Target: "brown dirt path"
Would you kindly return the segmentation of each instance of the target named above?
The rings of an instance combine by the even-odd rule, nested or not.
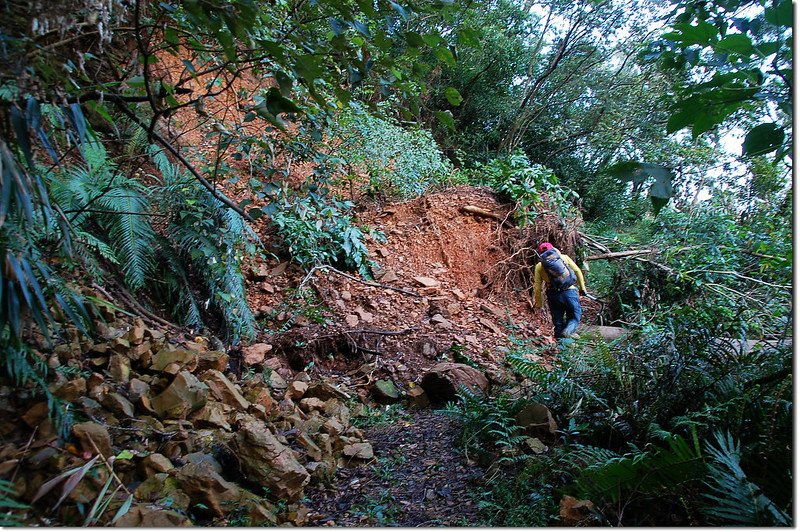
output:
[[[475,497],[483,482],[484,472],[480,467],[468,464],[465,455],[456,447],[460,426],[459,422],[439,411],[424,410],[407,413],[386,424],[377,425],[365,430],[365,438],[372,443],[376,458],[366,465],[338,469],[330,487],[317,486],[307,490],[307,506],[310,510],[309,526],[399,526],[403,527],[464,526],[480,526],[480,518]]]

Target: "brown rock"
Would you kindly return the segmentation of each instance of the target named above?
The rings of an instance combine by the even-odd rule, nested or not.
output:
[[[242,348],[243,361],[247,365],[254,365],[261,364],[265,359],[267,354],[272,350],[273,346],[266,343],[258,343]]]
[[[344,428],[342,424],[338,420],[334,418],[330,418],[325,422],[323,426],[323,430],[328,434],[333,437],[337,437],[344,432]]]
[[[154,453],[147,456],[142,460],[141,465],[144,471],[146,477],[150,477],[157,473],[167,473],[175,467],[168,458],[161,454],[157,453]]]
[[[308,389],[308,383],[304,382],[298,380],[291,383],[286,392],[287,397],[293,400],[297,400],[302,398]]]
[[[220,428],[228,431],[232,430],[225,411],[225,404],[213,401],[208,401],[201,409],[191,415],[190,419],[196,426],[201,428],[205,427]]]
[[[209,370],[225,371],[228,365],[229,360],[229,356],[226,352],[218,350],[206,351],[197,351],[198,362],[197,371],[201,372]]]
[[[250,404],[236,388],[230,380],[218,370],[208,370],[200,375],[200,379],[209,387],[212,395],[222,402],[241,411],[248,411]]]
[[[145,329],[143,325],[136,325],[131,328],[125,336],[126,339],[133,345],[137,345],[141,344],[144,340],[145,333]]]
[[[419,284],[424,287],[429,288],[437,287],[441,285],[441,282],[435,279],[427,277],[421,276],[417,276],[412,278]]]
[[[531,436],[544,436],[549,434],[553,435],[557,433],[558,428],[557,424],[548,408],[541,404],[533,403],[527,405],[520,410],[516,416],[516,420],[518,425],[525,428],[526,433]]]
[[[81,446],[82,451],[87,452],[94,456],[98,450],[102,453],[104,457],[108,458],[113,455],[111,444],[111,439],[107,429],[98,423],[90,422],[74,424],[72,430],[73,435],[77,438]],[[93,441],[95,446],[91,445]]]
[[[134,407],[131,402],[119,393],[115,392],[104,395],[102,404],[112,412],[117,415],[131,418],[134,417]]]
[[[80,397],[86,394],[87,390],[86,378],[80,377],[67,382],[61,386],[55,391],[54,395],[59,398],[67,402],[74,402]]]
[[[484,318],[479,318],[479,323],[483,325],[489,329],[494,333],[498,335],[502,335],[504,334],[502,330],[493,323],[490,321]]]
[[[208,507],[219,518],[232,509],[232,504],[239,500],[240,494],[238,487],[234,484],[227,481],[208,463],[189,463],[179,469],[174,477],[178,480],[181,490],[187,494],[193,503],[201,503]]]
[[[359,305],[355,310],[355,311],[361,321],[368,323],[372,323],[374,320],[374,315],[364,309]]]
[[[423,388],[419,386],[415,386],[408,389],[407,395],[409,402],[413,407],[421,409],[428,407],[431,404]]]
[[[343,401],[349,400],[351,396],[345,391],[328,381],[321,381],[310,385],[308,390],[305,395],[307,397],[317,397],[325,401],[334,398]]]
[[[346,457],[364,460],[368,460],[374,457],[373,449],[370,443],[366,442],[360,442],[358,443],[354,443],[344,446],[343,453]]]
[[[357,315],[353,314],[349,314],[345,316],[345,320],[346,324],[350,327],[355,327],[357,326],[359,322],[359,318]]]
[[[487,393],[489,382],[482,372],[465,364],[446,362],[435,364],[423,377],[421,384],[431,402],[438,405],[456,399],[456,392],[462,385],[476,392]]]
[[[200,408],[206,403],[209,392],[209,388],[186,370],[180,372],[166,390],[150,400],[152,407],[161,418],[183,418],[190,413]]]
[[[589,500],[580,500],[568,495],[564,495],[560,502],[560,509],[559,513],[562,520],[563,524],[571,526],[579,525],[590,525],[595,521],[593,512],[594,504]]]
[[[299,405],[301,410],[305,412],[309,413],[313,411],[324,411],[325,407],[325,402],[324,402],[318,398],[305,398],[300,401]]]
[[[172,364],[177,364],[178,367],[183,368],[191,372],[197,368],[198,360],[198,352],[194,350],[184,349],[176,349],[172,350],[164,348],[160,350],[157,354],[152,357],[151,365],[149,369],[156,371],[162,371]]]
[[[302,446],[306,453],[312,460],[317,461],[322,460],[322,451],[310,437],[305,433],[300,433],[296,438],[297,443],[298,443]]]
[[[31,428],[37,427],[49,418],[49,407],[47,402],[43,401],[35,404],[25,412],[21,419]]]
[[[138,504],[133,506],[130,510],[115,523],[115,527],[134,528],[162,528],[182,526],[193,526],[190,519],[174,511],[156,507],[151,507],[145,504]]]
[[[391,283],[399,280],[397,273],[393,270],[387,269],[384,274],[381,278],[381,282],[385,284]]]
[[[448,329],[453,329],[453,323],[438,313],[432,316],[430,321],[436,326],[441,328]]]
[[[333,417],[337,419],[345,429],[350,425],[350,409],[336,399],[331,398],[326,401],[324,411],[326,416]]]
[[[268,486],[276,496],[294,500],[302,495],[304,486],[309,482],[310,477],[308,473],[296,459],[289,448],[280,443],[275,436],[262,422],[254,418],[242,424],[236,435],[235,445],[244,475],[249,481]]]

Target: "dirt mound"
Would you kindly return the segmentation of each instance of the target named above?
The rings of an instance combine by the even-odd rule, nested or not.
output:
[[[461,207],[470,205],[504,218],[510,207],[499,203],[490,189],[462,186],[404,202],[362,206],[358,221],[383,234],[386,239],[370,238],[368,242],[375,280],[369,281],[329,268],[321,268],[307,275],[292,265],[275,261],[255,266],[248,292],[248,300],[270,331],[262,340],[273,345],[275,354],[285,357],[293,368],[343,375],[346,382],[361,385],[360,394],[367,395],[371,382],[388,377],[402,388],[421,378],[423,372],[444,359],[479,366],[495,383],[507,380],[503,363],[511,338],[528,339],[538,345],[555,344],[549,317],[531,312],[529,286],[515,291],[499,283],[487,286],[496,275],[498,265],[513,252],[504,248],[509,230],[496,219],[462,212]],[[585,323],[591,323],[596,313],[596,304],[584,299]],[[295,289],[301,284],[314,292],[301,298]]]

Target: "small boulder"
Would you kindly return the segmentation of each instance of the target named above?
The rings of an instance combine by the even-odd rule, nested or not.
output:
[[[308,384],[304,382],[297,380],[299,381],[293,381],[289,386],[286,392],[286,397],[293,400],[298,400],[302,398],[306,392],[308,388]]]
[[[167,473],[175,467],[168,458],[161,454],[157,453],[153,453],[145,457],[141,462],[141,467],[143,470],[146,477],[150,477],[157,473]]]
[[[111,438],[106,428],[97,423],[91,422],[86,422],[73,425],[72,430],[73,435],[77,438],[81,446],[82,451],[95,455],[98,449],[107,459],[112,455]]]
[[[133,507],[115,523],[115,527],[130,528],[168,528],[182,526],[192,526],[192,522],[189,518],[174,511],[156,507],[152,507],[145,504],[138,504]]]
[[[86,378],[80,377],[69,381],[60,386],[54,393],[55,396],[67,402],[73,402],[87,393],[87,389]]]
[[[263,363],[267,354],[273,349],[272,345],[265,343],[256,343],[242,348],[243,361],[245,365],[255,365]]]
[[[525,428],[525,432],[530,436],[539,436],[556,435],[558,428],[557,424],[548,408],[542,404],[536,403],[531,403],[522,408],[516,415],[516,420],[518,425]]]
[[[160,418],[183,418],[190,413],[200,408],[206,403],[209,392],[209,387],[202,383],[192,374],[185,370],[180,372],[166,390],[151,400],[151,405]]]
[[[468,365],[450,362],[442,362],[434,366],[423,376],[421,385],[431,402],[437,404],[442,404],[456,399],[456,393],[460,386],[465,386],[474,392],[483,393],[487,392],[489,384],[487,379],[482,372]]]
[[[242,423],[236,435],[235,446],[244,476],[251,482],[268,486],[276,496],[293,500],[298,498],[302,495],[304,487],[310,481],[310,475],[297,460],[291,450],[279,442],[273,433],[259,420],[253,418]]]
[[[235,387],[233,383],[218,370],[208,370],[200,375],[200,379],[209,387],[211,394],[220,401],[241,411],[248,411],[250,404]]]
[[[150,369],[154,371],[163,371],[167,368],[176,366],[187,370],[191,372],[197,368],[198,360],[198,352],[194,350],[184,349],[174,349],[172,350],[165,348],[156,353],[152,358]]]
[[[198,428],[220,428],[227,431],[231,431],[232,429],[228,421],[228,416],[225,410],[225,404],[214,401],[208,401],[204,406],[191,415],[190,419]]]
[[[344,446],[343,453],[345,457],[364,460],[368,460],[374,457],[373,449],[370,443],[366,442],[360,442],[349,444]]]
[[[371,388],[371,393],[375,401],[380,404],[386,405],[399,402],[401,398],[401,392],[391,380],[377,380]]]
[[[189,463],[178,469],[175,477],[178,481],[181,490],[186,493],[194,504],[203,503],[215,515],[220,517],[233,508],[240,495],[239,488],[234,484],[227,481],[208,463]]]
[[[303,398],[299,404],[300,408],[303,412],[310,413],[314,411],[324,411],[325,407],[325,402],[317,398]]]
[[[197,371],[201,372],[209,370],[216,370],[221,372],[226,370],[229,362],[229,355],[225,352],[220,350],[206,351],[201,350],[197,352],[197,361],[198,359]]]
[[[116,415],[130,418],[134,417],[134,407],[132,403],[122,395],[119,393],[115,392],[106,394],[103,398],[102,404]]]
[[[431,404],[424,389],[419,386],[414,386],[408,389],[407,396],[410,406],[420,409],[426,408]]]

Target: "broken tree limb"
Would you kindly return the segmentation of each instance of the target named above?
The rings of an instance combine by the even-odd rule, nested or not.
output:
[[[630,257],[634,256],[650,254],[655,251],[651,249],[643,249],[641,250],[633,250],[618,252],[611,252],[598,255],[589,256],[585,257],[585,260],[599,260],[604,259],[609,260]]]
[[[474,206],[470,205],[466,205],[459,208],[459,211],[465,214],[470,214],[482,217],[493,219],[504,225],[510,227],[514,227],[506,218],[502,216],[484,209]]]
[[[316,271],[321,270],[326,270],[332,272],[356,282],[368,286],[396,291],[410,296],[419,298],[423,297],[419,293],[375,282],[363,280],[343,272],[329,265],[319,265],[313,267],[307,274],[298,287],[301,288],[312,278]]]

